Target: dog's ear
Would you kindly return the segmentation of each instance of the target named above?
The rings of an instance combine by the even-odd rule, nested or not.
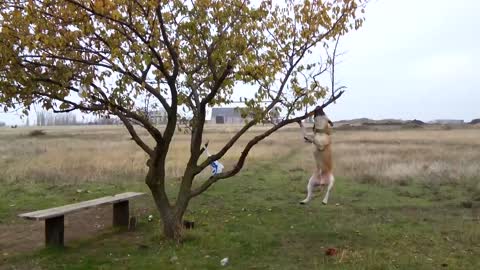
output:
[[[328,122],[331,126],[332,128],[334,125],[334,124],[329,118]]]

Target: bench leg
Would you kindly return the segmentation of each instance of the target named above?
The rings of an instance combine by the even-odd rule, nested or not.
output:
[[[64,245],[64,216],[60,216],[58,217],[51,218],[45,220],[45,242],[46,246],[57,247],[63,247]]]
[[[128,227],[129,219],[129,201],[121,201],[123,202],[114,203],[113,206],[113,226],[120,227]]]

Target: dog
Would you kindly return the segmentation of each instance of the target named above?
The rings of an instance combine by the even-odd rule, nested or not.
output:
[[[301,204],[305,204],[311,201],[313,197],[313,192],[316,187],[321,186],[319,187],[327,186],[327,190],[324,198],[322,202],[325,206],[327,204],[330,192],[333,187],[335,180],[333,173],[333,166],[331,140],[330,136],[331,134],[331,128],[334,124],[330,121],[321,107],[317,106],[314,112],[314,119],[313,136],[307,135],[305,128],[301,122],[300,123],[305,141],[314,144],[314,156],[316,168],[309,180],[307,186],[307,197],[299,203]]]

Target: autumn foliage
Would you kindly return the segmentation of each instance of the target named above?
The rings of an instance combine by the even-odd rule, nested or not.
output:
[[[164,231],[167,237],[181,239],[182,217],[191,199],[206,190],[217,181],[233,176],[240,171],[250,150],[257,143],[283,126],[306,118],[308,114],[299,110],[324,100],[323,106],[327,106],[342,94],[335,86],[322,84],[321,75],[331,73],[335,55],[333,51],[338,38],[362,25],[364,0],[298,1],[199,0],[195,1],[171,0],[5,0],[0,3],[0,103],[4,110],[22,109],[26,114],[34,103],[56,112],[67,112],[75,110],[120,118],[135,141],[148,155],[146,180],[164,222]],[[232,94],[241,95],[236,88],[239,84],[251,85],[255,92],[254,96],[245,94],[243,113],[249,116],[244,126],[225,146],[206,160],[201,160],[206,107],[233,102]],[[168,198],[165,189],[165,163],[168,157],[168,151],[178,125],[184,124],[184,118],[191,132],[190,155],[176,199]],[[233,167],[204,181],[194,178],[212,162],[224,156],[243,134],[256,124],[269,122],[273,110],[283,117],[267,131],[253,138],[245,147],[239,159]],[[148,97],[150,111],[163,107],[168,115],[168,123],[163,127],[154,126],[148,119],[144,104]],[[149,144],[136,133],[139,128],[147,130],[155,143]]]

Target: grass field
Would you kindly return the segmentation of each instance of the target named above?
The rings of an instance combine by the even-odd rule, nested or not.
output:
[[[126,191],[148,191],[143,180],[145,172],[145,157],[121,127],[94,127],[48,128],[44,136],[32,137],[27,134],[33,129],[0,129],[0,269],[310,269],[480,269],[480,129],[360,131],[337,131],[333,134],[337,181],[328,206],[321,205],[320,193],[308,206],[299,206],[298,201],[304,198],[306,182],[313,167],[311,146],[303,143],[298,129],[292,126],[264,141],[252,152],[245,169],[240,175],[222,182],[191,202],[186,218],[196,222],[196,228],[188,232],[186,240],[181,246],[162,239],[160,222],[149,195],[133,202],[134,212],[140,222],[136,232],[121,232],[110,228],[111,211],[108,207],[85,211],[66,217],[67,248],[63,250],[43,249],[43,224],[19,219],[16,214]],[[176,139],[168,165],[170,195],[175,190],[186,156],[188,137],[180,134]],[[214,151],[239,127],[209,127],[206,134]],[[248,138],[244,138],[222,162],[228,167],[239,155]],[[339,252],[334,256],[326,256],[324,251],[333,247]],[[220,266],[220,260],[227,256],[230,261],[227,267]],[[155,215],[152,222],[146,221],[149,214]],[[246,136],[253,136],[260,128]]]

